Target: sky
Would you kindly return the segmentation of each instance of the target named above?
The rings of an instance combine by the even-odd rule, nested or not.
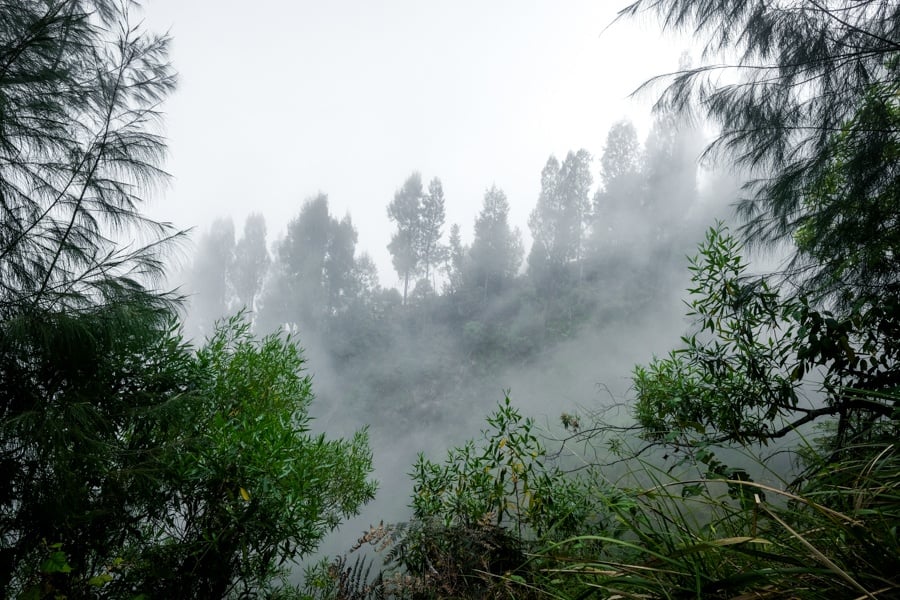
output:
[[[279,238],[306,198],[321,192],[328,194],[332,213],[340,217],[349,212],[359,232],[358,248],[373,255],[385,285],[397,285],[386,248],[392,229],[385,210],[394,193],[413,171],[442,180],[447,201],[447,225],[460,222],[464,240],[469,239],[486,188],[496,184],[508,194],[512,220],[527,234],[527,218],[538,197],[541,169],[551,153],[562,159],[568,151],[585,147],[595,155],[595,180],[599,178],[599,158],[610,125],[629,117],[643,134],[649,129],[651,97],[628,97],[647,78],[676,69],[685,43],[662,34],[653,20],[611,23],[628,0],[511,0],[435,2],[420,0],[344,0],[314,1],[154,0],[145,8],[144,23],[154,31],[169,31],[173,38],[171,58],[180,75],[178,89],[163,107],[170,153],[167,165],[173,181],[148,209],[152,217],[195,228],[194,239],[214,218],[232,216],[239,234],[246,214],[261,211],[267,219],[270,241]]]

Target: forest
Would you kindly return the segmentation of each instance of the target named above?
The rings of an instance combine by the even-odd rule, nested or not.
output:
[[[652,18],[664,32],[688,32],[704,58],[645,84],[656,100],[648,135],[627,119],[612,125],[599,149],[575,148],[525,176],[536,183],[525,233],[513,223],[505,190],[488,183],[473,223],[448,223],[446,207],[454,200],[437,173],[410,172],[382,206],[393,227],[388,248],[398,287],[385,284],[350,215],[335,215],[326,192],[304,199],[282,233],[271,237],[264,214],[253,213],[237,228],[227,216],[198,231],[180,273],[171,258],[188,248],[188,233],[148,216],[145,203],[168,179],[161,107],[177,86],[169,36],[148,30],[132,3],[113,0],[0,0],[0,587],[9,598],[289,598],[319,600],[463,598],[900,598],[900,23],[900,3],[890,0],[773,3],[766,0],[638,0],[619,11],[619,21]],[[620,368],[642,327],[670,337],[666,351]],[[571,405],[566,390],[574,377],[596,377],[592,404]],[[777,258],[763,270],[751,255]]]

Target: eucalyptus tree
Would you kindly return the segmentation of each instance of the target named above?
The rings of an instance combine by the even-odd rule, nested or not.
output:
[[[246,218],[242,237],[237,243],[234,250],[234,258],[231,268],[229,277],[239,307],[244,307],[252,311],[261,289],[270,261],[266,238],[266,225],[264,215],[257,213],[252,213]]]
[[[407,179],[401,188],[396,191],[393,201],[388,205],[387,213],[389,217],[396,225],[397,229],[392,236],[388,248],[392,256],[392,264],[403,282],[403,303],[406,305],[410,281],[420,272],[421,264],[421,258],[419,252],[419,241],[421,237],[421,210],[424,193],[420,173],[414,172]]]
[[[761,0],[639,0],[622,11],[623,17],[656,12],[666,28],[691,31],[704,48],[705,55],[721,62],[683,69],[671,76],[657,107],[666,110],[698,109],[722,128],[707,152],[725,157],[755,175],[737,209],[746,221],[743,231],[750,242],[761,244],[789,241],[802,231],[788,275],[811,290],[849,306],[854,299],[870,300],[886,293],[896,294],[899,284],[898,172],[900,63],[900,3],[883,0],[824,0],[802,3]]]
[[[421,257],[424,278],[428,280],[432,279],[435,271],[434,267],[442,262],[447,251],[447,247],[441,244],[446,217],[445,208],[445,200],[442,183],[439,178],[434,177],[429,184],[428,191],[422,198],[421,225],[418,246]],[[431,284],[434,288],[434,280]]]
[[[553,155],[549,158],[541,174],[541,193],[528,221],[534,241],[528,260],[530,273],[542,281],[557,279],[583,258],[591,205],[589,195],[593,180],[590,170],[591,156],[586,150],[582,149],[577,152],[569,152],[561,165]]]
[[[468,252],[468,247],[463,244],[459,224],[454,223],[450,229],[448,244],[448,249],[445,259],[444,269],[447,275],[447,282],[445,288],[448,293],[452,294],[461,291],[463,284],[463,275],[466,264]]]
[[[510,206],[505,193],[494,185],[485,192],[482,208],[475,222],[474,231],[474,239],[469,250],[469,260],[466,268],[470,286],[480,291],[482,303],[486,303],[489,296],[497,293],[516,276],[522,259],[522,244],[520,232],[509,225],[509,212]]]
[[[603,253],[607,253],[624,241],[626,233],[626,215],[636,213],[643,196],[642,167],[642,150],[634,125],[629,121],[623,120],[613,125],[609,130],[601,159],[601,185],[594,194],[590,248],[595,256]]]

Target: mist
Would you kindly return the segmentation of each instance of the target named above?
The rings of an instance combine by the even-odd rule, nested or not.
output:
[[[240,134],[251,138],[273,130],[296,142],[288,145],[269,135],[267,151],[252,151],[226,174],[222,169],[233,158],[203,120],[197,123],[217,150],[216,170],[176,172],[175,188],[166,201],[209,196],[203,210],[186,201],[170,213],[194,228],[190,254],[168,271],[186,299],[185,332],[199,343],[214,330],[215,321],[243,310],[257,334],[288,333],[302,346],[316,397],[311,409],[316,429],[337,437],[368,428],[380,490],[374,501],[321,545],[320,556],[344,553],[370,524],[407,520],[412,486],[408,473],[418,453],[440,462],[448,449],[480,436],[485,418],[507,394],[550,440],[564,436],[561,414],[594,415],[615,404],[615,421],[628,424],[632,368],[672,349],[690,325],[684,318],[688,261],[707,227],[730,216],[741,178],[699,164],[712,129],[669,112],[652,112],[644,96],[629,96],[645,80],[689,60],[677,40],[663,40],[632,22],[609,27],[616,11],[578,5],[556,11],[495,8],[466,21],[463,10],[442,15],[456,30],[411,12],[375,17],[389,32],[401,28],[411,45],[370,39],[372,56],[353,64],[348,57],[374,34],[363,28],[353,40],[332,21],[331,10],[313,17],[335,36],[322,43],[321,33],[267,42],[279,57],[295,51],[307,85],[302,93],[265,63],[251,76],[256,86],[239,91],[242,102],[267,89],[290,105],[253,115],[258,127]],[[178,115],[196,102],[198,90],[172,102],[172,145],[176,160],[187,136]],[[647,52],[619,60],[610,58],[635,36],[646,37]],[[174,22],[176,39],[207,35],[192,29],[196,15],[189,12]],[[187,49],[186,79],[202,86],[208,77]],[[456,45],[456,31],[466,31],[468,42],[458,55],[442,50]],[[355,82],[366,87],[372,103],[357,103]],[[530,31],[546,33],[546,47],[535,47]],[[412,48],[414,39],[432,60],[425,63]],[[314,39],[330,50],[323,56],[309,45]],[[219,182],[209,189],[199,180],[203,173]],[[490,23],[509,25],[499,33]]]
[[[457,200],[444,191],[439,174],[411,173],[383,203],[394,227],[386,235],[394,273],[381,271],[361,243],[352,213],[335,214],[325,191],[303,199],[282,235],[272,236],[266,214],[252,213],[243,224],[226,215],[199,228],[193,258],[182,271],[182,291],[188,295],[186,331],[198,341],[211,332],[216,320],[243,309],[258,333],[287,332],[303,347],[316,398],[311,409],[318,429],[340,437],[368,427],[380,491],[375,500],[322,544],[320,556],[344,553],[371,523],[406,521],[412,485],[408,473],[418,453],[440,462],[448,449],[480,435],[486,417],[508,393],[515,406],[535,420],[548,441],[565,435],[559,419],[563,413],[590,416],[616,403],[618,424],[631,422],[628,407],[632,368],[672,349],[689,324],[683,316],[688,260],[706,228],[728,215],[740,184],[734,176],[702,169],[697,161],[705,141],[705,131],[671,115],[660,115],[643,140],[629,120],[618,121],[594,151],[575,148],[560,159],[550,153],[542,172],[529,174],[531,197],[514,200],[529,205],[527,223],[513,223],[506,193],[495,185],[485,186],[481,208],[467,223],[448,223],[445,207]]]

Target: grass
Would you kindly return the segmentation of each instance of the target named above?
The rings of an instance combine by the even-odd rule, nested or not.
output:
[[[626,498],[609,503],[622,528],[617,536],[580,536],[542,550],[542,562],[555,564],[543,570],[555,596],[570,598],[615,598],[654,599],[719,598],[740,599],[763,598],[833,599],[840,598],[900,598],[900,458],[894,443],[855,448],[858,458],[818,468],[793,489],[744,480],[720,478],[681,479],[646,461],[635,461],[630,477],[635,480],[650,480],[651,485],[628,492]],[[587,542],[600,546],[603,550],[589,559],[573,558],[568,551]]]

